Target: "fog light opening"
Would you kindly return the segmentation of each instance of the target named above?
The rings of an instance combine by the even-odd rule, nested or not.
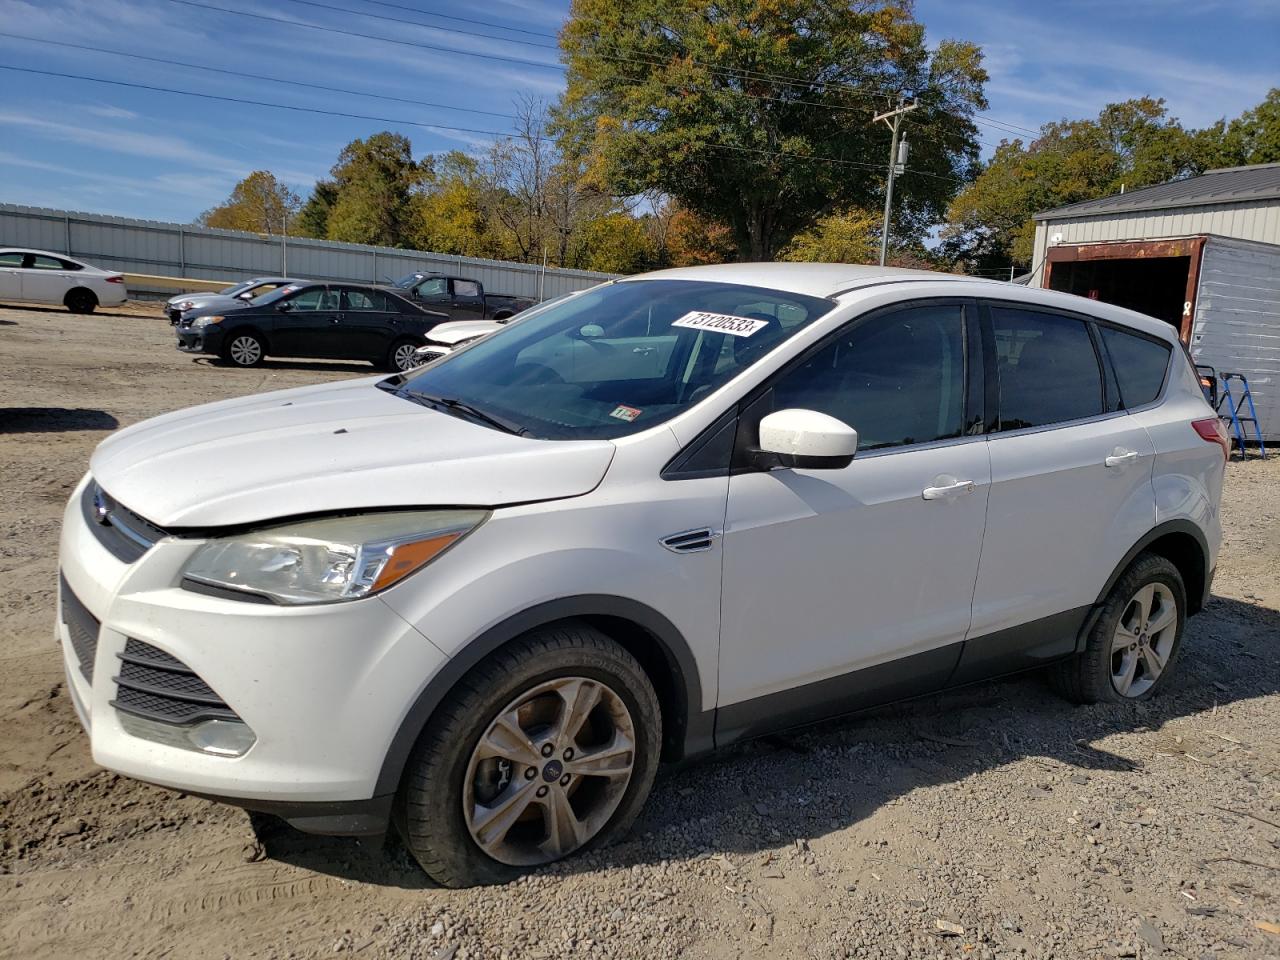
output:
[[[191,744],[202,752],[219,756],[238,757],[247,752],[256,741],[256,736],[248,726],[241,722],[221,720],[207,720],[188,729],[186,735]]]

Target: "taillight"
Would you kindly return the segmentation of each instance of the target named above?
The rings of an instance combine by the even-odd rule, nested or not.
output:
[[[1230,453],[1230,439],[1223,421],[1219,418],[1215,417],[1192,421],[1191,425],[1198,435],[1205,441],[1220,444],[1225,459],[1229,459]]]
[[[106,282],[113,283],[119,283],[123,284],[124,280],[123,276],[113,276],[106,278]]]

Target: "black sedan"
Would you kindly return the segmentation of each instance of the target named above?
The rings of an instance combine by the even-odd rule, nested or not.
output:
[[[450,318],[445,314],[429,311],[392,293],[370,286],[354,284],[296,283],[275,290],[239,308],[185,316],[177,327],[178,349],[189,353],[214,355],[234,366],[249,367],[259,365],[266,356],[370,361],[395,372],[414,367],[414,352],[434,326]]]

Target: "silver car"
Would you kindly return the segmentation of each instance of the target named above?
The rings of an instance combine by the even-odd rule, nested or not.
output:
[[[188,293],[169,298],[165,305],[165,312],[171,324],[176,325],[184,312],[198,309],[205,312],[237,307],[257,297],[270,292],[282,286],[301,281],[280,277],[258,277],[243,281],[215,293]]]

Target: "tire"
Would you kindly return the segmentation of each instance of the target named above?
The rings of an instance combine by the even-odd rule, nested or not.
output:
[[[229,334],[221,352],[221,357],[224,362],[233,366],[247,368],[261,365],[266,356],[265,345],[262,339],[258,334],[248,331]]]
[[[1082,652],[1052,667],[1050,679],[1059,694],[1076,703],[1122,703],[1150,699],[1164,686],[1177,663],[1187,616],[1186,590],[1182,577],[1175,564],[1160,555],[1145,553],[1138,556],[1109,593]]]
[[[392,343],[380,366],[393,373],[402,373],[419,365],[413,359],[413,354],[419,346],[419,342],[409,339],[401,339]]]
[[[659,761],[662,716],[653,685],[635,658],[605,635],[584,623],[570,621],[532,632],[500,649],[470,671],[440,705],[412,754],[402,783],[396,820],[406,845],[433,881],[455,888],[508,882],[535,867],[608,843],[630,826],[648,796]],[[574,713],[584,718],[577,735],[562,736],[564,726],[574,728]],[[512,759],[500,759],[482,746],[482,741],[499,746]],[[595,703],[586,713],[571,710],[569,703]],[[498,723],[505,716],[515,717],[516,728]],[[580,772],[609,768],[607,777]],[[519,809],[518,819],[502,817]],[[571,821],[555,816],[568,810]]]
[[[78,314],[92,314],[98,305],[98,298],[91,290],[84,288],[75,288],[68,292],[64,299],[64,304],[71,313]]]

